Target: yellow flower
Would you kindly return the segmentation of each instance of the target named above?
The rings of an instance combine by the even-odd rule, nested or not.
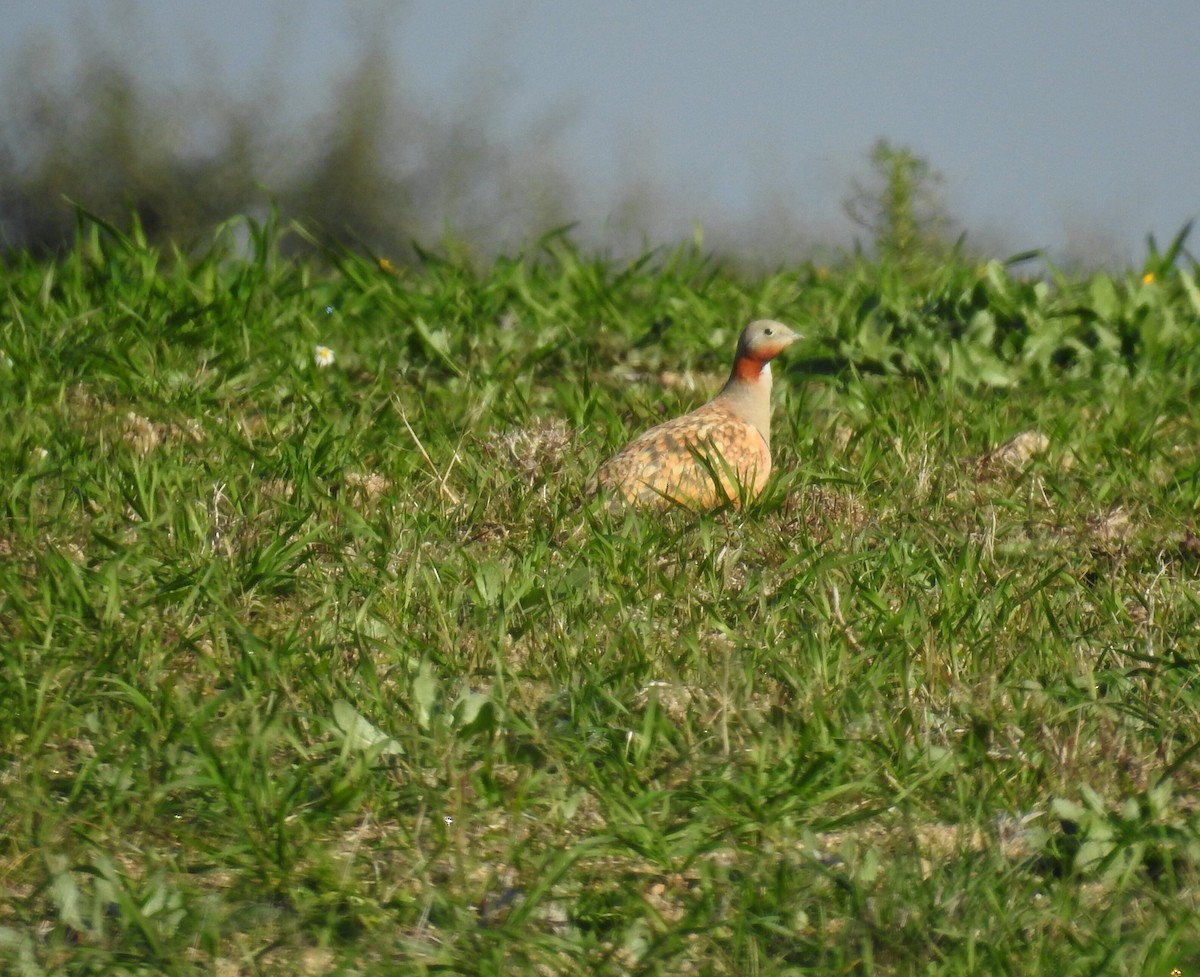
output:
[[[314,353],[314,359],[315,365],[319,368],[326,368],[330,366],[334,363],[335,358],[333,350],[326,346],[322,345],[316,345]]]
[[[395,272],[395,267],[389,259],[385,258],[380,258],[378,261],[378,266],[381,271],[391,274]]]
[[[1141,281],[1143,285],[1149,285],[1154,284],[1156,280],[1156,274],[1152,271],[1147,271],[1142,277]]]

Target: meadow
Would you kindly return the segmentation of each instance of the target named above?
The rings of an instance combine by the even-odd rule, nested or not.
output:
[[[74,248],[52,259],[12,253],[0,264],[0,472],[0,973],[18,975],[617,974],[1200,975],[1200,541],[1195,526],[1200,470],[1200,282],[1183,233],[1128,272],[1064,273],[1032,255],[979,263],[957,254],[919,268],[859,256],[753,274],[726,267],[694,244],[622,261],[583,253],[560,233],[482,266],[450,247],[406,265],[350,250],[292,257],[293,227],[234,221],[197,254],[150,246],[141,234],[83,219]],[[757,316],[780,318],[805,336],[775,362],[774,476],[757,501],[708,514],[615,512],[583,495],[586,478],[631,433],[702,402],[721,385],[741,326]]]

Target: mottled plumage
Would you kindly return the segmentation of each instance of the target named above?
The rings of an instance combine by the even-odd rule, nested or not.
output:
[[[694,411],[654,427],[637,437],[603,464],[588,485],[589,493],[601,489],[614,490],[626,501],[637,505],[662,506],[676,503],[699,509],[712,508],[730,500],[736,504],[743,498],[754,498],[763,488],[771,471],[770,424],[771,359],[798,338],[790,328],[771,320],[757,320],[749,324],[740,337],[731,376],[717,397]]]

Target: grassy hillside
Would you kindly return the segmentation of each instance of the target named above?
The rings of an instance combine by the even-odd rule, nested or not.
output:
[[[919,277],[865,261],[740,277],[683,248],[624,266],[582,255],[557,236],[485,270],[430,255],[414,269],[347,253],[322,264],[280,259],[274,226],[233,225],[209,255],[185,258],[92,223],[57,262],[13,257],[0,271],[0,472],[0,973],[43,974],[1141,974],[1200,973],[1200,686],[1200,540],[1193,530],[1200,478],[1200,288],[1177,243],[1127,275],[1085,278],[953,259]],[[782,319],[807,336],[775,363],[775,475],[762,497],[742,512],[613,514],[581,497],[588,474],[632,432],[705,400],[721,383],[740,327],[757,315]]]

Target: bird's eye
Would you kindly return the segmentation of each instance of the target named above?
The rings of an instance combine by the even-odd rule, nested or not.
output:
[[[773,329],[768,327],[764,331],[764,335],[768,336],[773,335]]]

